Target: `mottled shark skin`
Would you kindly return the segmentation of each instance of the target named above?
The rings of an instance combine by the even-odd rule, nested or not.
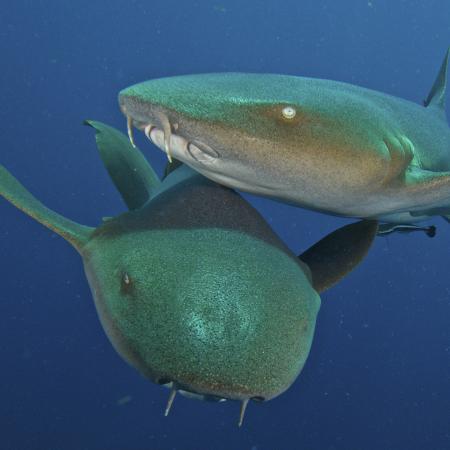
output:
[[[96,228],[86,227],[69,220],[43,206],[4,168],[0,165],[0,194],[20,209],[63,237],[77,249],[82,258],[101,324],[114,347],[121,356],[147,378],[172,389],[166,415],[177,391],[207,399],[229,399],[242,401],[241,420],[248,400],[269,400],[285,391],[296,379],[304,365],[311,347],[320,300],[318,293],[330,287],[356,266],[366,255],[377,229],[377,222],[365,221],[346,226],[325,238],[299,258],[286,247],[258,212],[236,193],[211,181],[184,165],[171,171],[162,183],[137,148],[132,147],[125,136],[106,125],[92,121],[101,158],[130,211],[108,219]]]
[[[130,135],[133,126],[144,131],[155,144],[169,155],[187,164],[210,179],[230,187],[327,213],[351,217],[374,218],[387,222],[402,223],[418,222],[431,216],[450,214],[450,133],[444,110],[448,52],[439,74],[424,106],[379,92],[336,81],[270,74],[222,73],[181,76],[147,81],[125,89],[119,93],[120,108],[128,119]]]

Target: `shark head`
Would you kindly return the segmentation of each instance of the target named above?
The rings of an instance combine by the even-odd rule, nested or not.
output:
[[[144,226],[130,232],[136,225],[134,215],[129,213],[121,217],[108,220],[95,234],[83,251],[84,266],[101,322],[112,344],[121,356],[147,378],[158,384],[167,385],[205,399],[268,400],[282,393],[293,383],[305,364],[312,342],[320,300],[307,275],[292,258],[281,251],[238,233],[219,230],[160,229],[146,230]],[[280,298],[289,300],[281,305]]]
[[[182,161],[209,178],[227,186],[317,209],[333,209],[337,202],[342,211],[344,201],[353,202],[352,197],[342,195],[348,193],[363,196],[367,188],[373,189],[385,179],[390,158],[389,151],[382,140],[378,140],[373,121],[364,118],[366,107],[351,91],[348,84],[281,75],[224,73],[217,74],[191,75],[151,80],[130,87],[120,92],[119,101],[122,112],[128,117],[129,131],[132,125],[145,132],[148,138],[170,156]]]

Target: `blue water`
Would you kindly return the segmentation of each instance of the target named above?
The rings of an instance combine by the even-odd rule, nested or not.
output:
[[[289,391],[269,403],[249,405],[243,429],[237,429],[237,403],[209,404],[177,397],[170,418],[162,417],[168,391],[146,381],[115,354],[100,327],[78,255],[68,244],[5,202],[0,200],[1,289],[0,302],[0,449],[5,450],[316,450],[450,450],[450,226],[437,217],[438,236],[431,240],[421,233],[378,239],[366,261],[338,286],[324,294],[312,351],[303,373]],[[45,204],[83,224],[96,225],[102,216],[112,216],[125,210],[96,153],[91,129],[81,126],[83,118],[93,118],[126,129],[116,99],[119,89],[148,78],[187,73],[218,71],[278,72],[348,81],[420,102],[428,93],[450,40],[450,3],[446,0],[286,0],[110,1],[19,0],[2,5],[0,16],[0,160]],[[294,251],[302,250],[345,221],[252,197],[253,202]],[[164,166],[163,155],[139,136],[138,142],[158,170]]]

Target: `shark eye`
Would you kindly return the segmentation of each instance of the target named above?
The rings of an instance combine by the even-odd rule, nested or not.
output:
[[[132,287],[132,280],[128,273],[127,272],[123,272],[121,278],[121,289],[126,292],[130,290]]]
[[[282,114],[284,118],[289,119],[293,119],[296,115],[296,111],[294,107],[290,106],[287,106],[282,109]]]

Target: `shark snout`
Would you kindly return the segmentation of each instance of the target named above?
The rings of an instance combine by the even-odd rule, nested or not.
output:
[[[189,160],[192,164],[209,165],[214,164],[220,157],[220,152],[196,137],[191,137],[184,133],[183,126],[179,127],[183,119],[178,117],[177,113],[166,108],[148,101],[144,103],[131,96],[121,93],[119,97],[120,108],[127,119],[128,134],[131,142],[134,146],[134,128],[143,132],[149,141],[165,152],[170,162],[173,157],[183,161]]]

